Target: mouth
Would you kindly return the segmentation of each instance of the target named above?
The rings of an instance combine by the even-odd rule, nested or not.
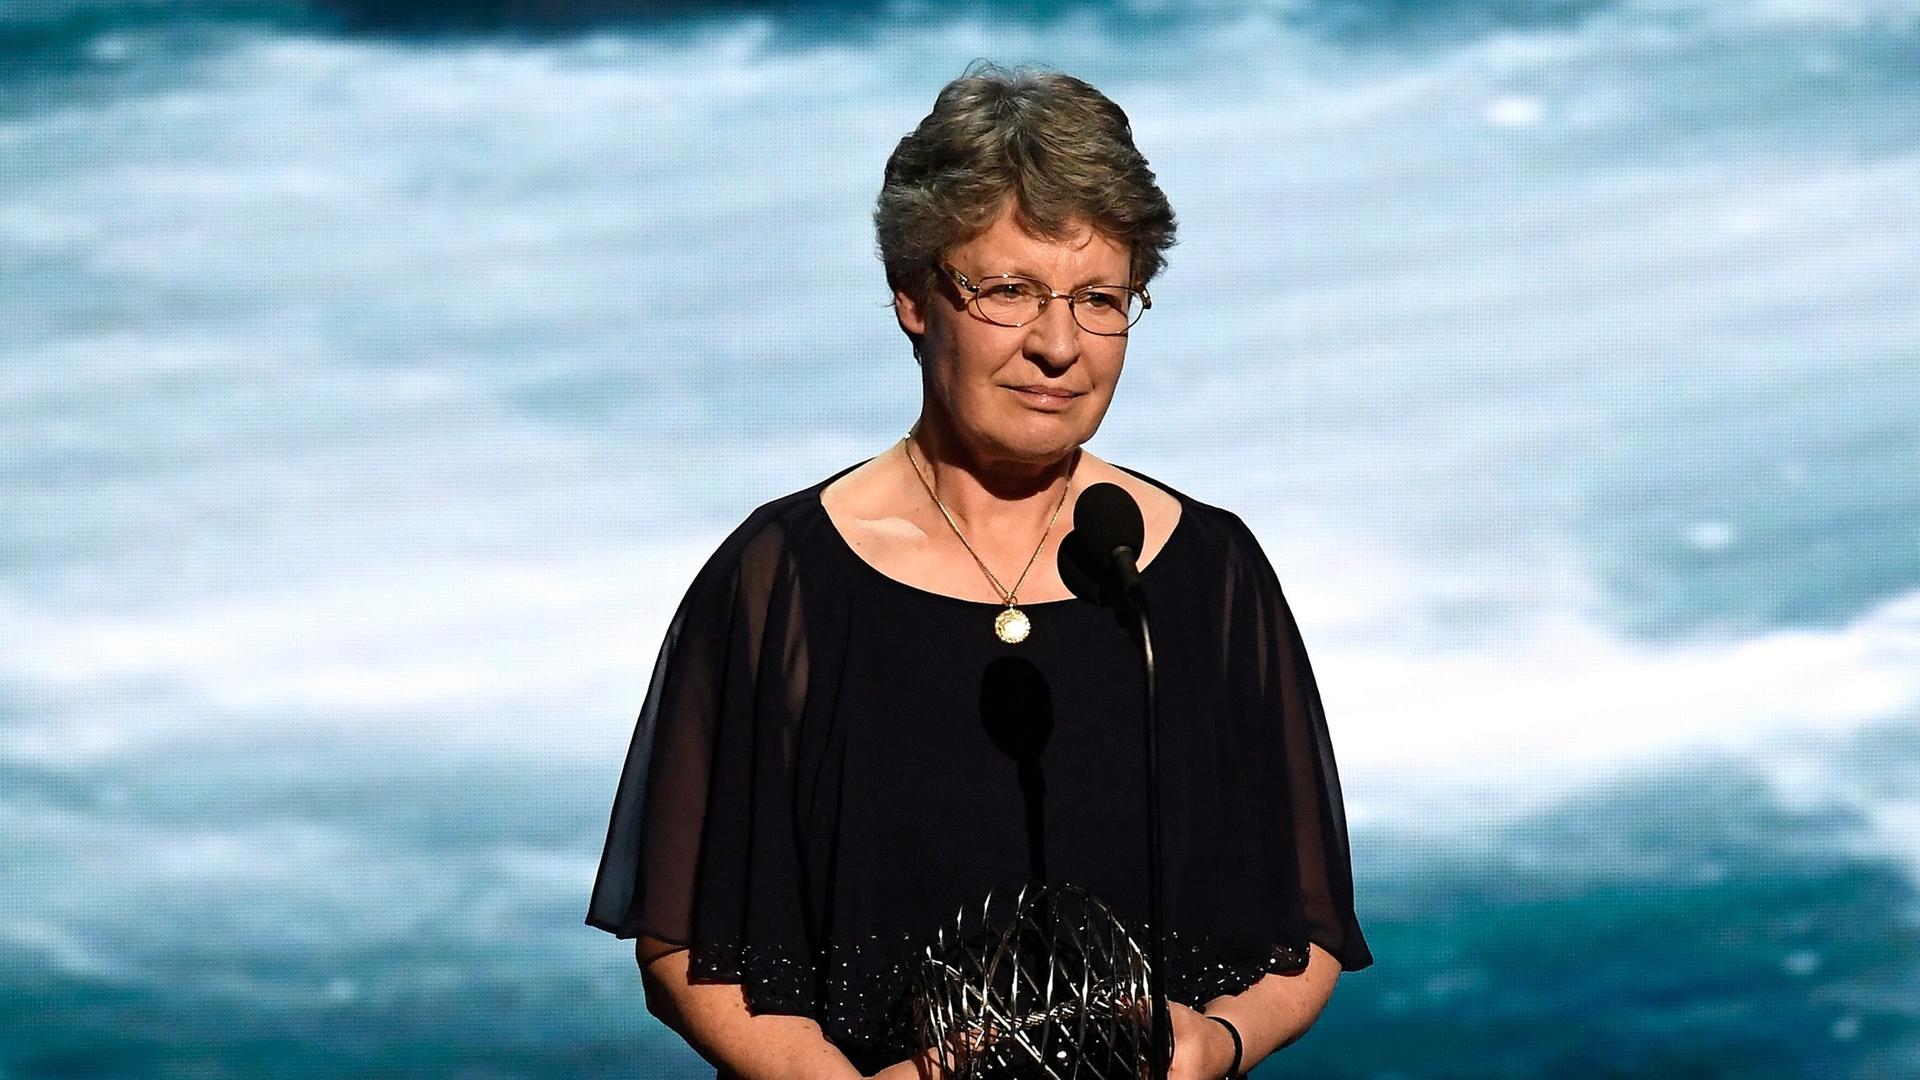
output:
[[[1081,394],[1058,387],[1038,386],[1031,386],[1006,387],[1019,397],[1024,406],[1035,411],[1059,413],[1068,409]]]

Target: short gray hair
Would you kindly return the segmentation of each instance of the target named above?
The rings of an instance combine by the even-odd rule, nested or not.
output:
[[[1065,74],[978,64],[942,89],[931,111],[913,132],[902,138],[888,160],[874,215],[878,247],[890,286],[926,304],[937,280],[937,262],[947,251],[986,230],[1010,203],[1022,227],[1039,236],[1056,240],[1085,225],[1130,249],[1132,285],[1143,286],[1166,265],[1165,252],[1175,241],[1175,216],[1145,158],[1134,145],[1129,120],[1121,108],[1088,83]]]

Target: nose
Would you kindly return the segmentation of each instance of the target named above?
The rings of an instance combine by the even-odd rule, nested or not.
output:
[[[1072,365],[1081,353],[1081,328],[1073,318],[1068,300],[1064,297],[1054,297],[1047,302],[1038,318],[1027,325],[1028,333],[1024,344],[1029,358],[1051,369],[1063,369]]]

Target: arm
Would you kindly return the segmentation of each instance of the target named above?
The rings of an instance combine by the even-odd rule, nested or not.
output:
[[[640,965],[647,1009],[725,1075],[744,1080],[858,1080],[861,1074],[826,1037],[815,1020],[803,1017],[750,1013],[740,984],[689,982],[687,949],[642,936],[636,940],[636,959]]]
[[[1339,962],[1317,944],[1311,944],[1307,968],[1294,975],[1267,974],[1242,993],[1218,997],[1204,1004],[1203,1013],[1228,1020],[1240,1032],[1244,1046],[1240,1069],[1247,1073],[1268,1055],[1298,1039],[1314,1023],[1325,1006],[1342,971]],[[1231,1038],[1219,1025],[1196,1014],[1192,1019],[1205,1038],[1216,1042],[1222,1048],[1218,1071],[1203,1075],[1208,1078],[1220,1076],[1231,1057]],[[1176,1038],[1176,1060],[1180,1046]]]

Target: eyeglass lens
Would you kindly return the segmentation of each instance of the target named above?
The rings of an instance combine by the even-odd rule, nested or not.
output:
[[[1038,318],[1051,292],[1040,283],[1022,278],[998,277],[983,281],[976,296],[977,308],[982,316],[995,323],[1010,326],[1022,325]],[[1112,334],[1126,330],[1137,320],[1142,309],[1138,294],[1127,288],[1116,286],[1095,286],[1073,294],[1071,306],[1074,319],[1085,329],[1093,333]]]

